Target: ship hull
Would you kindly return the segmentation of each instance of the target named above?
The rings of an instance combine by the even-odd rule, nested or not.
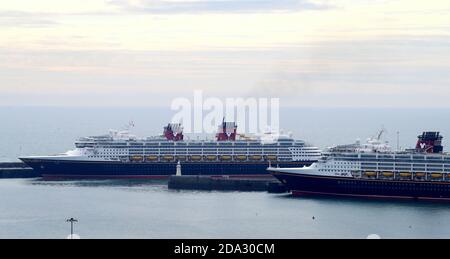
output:
[[[140,163],[108,161],[71,161],[44,159],[33,159],[21,158],[22,161],[34,169],[41,177],[50,178],[55,177],[60,178],[159,178],[163,179],[176,174],[177,162],[144,162]],[[199,175],[241,177],[272,177],[267,171],[268,162],[259,162],[181,162],[182,175]],[[284,167],[301,167],[310,165],[315,161],[303,161],[301,162],[279,162],[278,165]]]
[[[368,198],[382,198],[405,199],[416,199],[445,200],[450,201],[450,182],[411,181],[376,180],[336,177],[319,176],[291,173],[271,172],[275,177],[287,186],[294,196],[307,195],[336,196],[361,197]]]

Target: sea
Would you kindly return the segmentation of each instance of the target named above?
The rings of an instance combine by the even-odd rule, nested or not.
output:
[[[363,239],[375,235],[381,238],[450,238],[450,203],[342,198],[294,197],[288,194],[271,194],[264,192],[200,191],[182,191],[168,190],[166,182],[153,180],[70,180],[46,181],[38,179],[0,179],[0,238],[40,238],[65,239],[70,233],[70,225],[65,219],[75,218],[79,221],[74,224],[74,232],[82,238],[169,238],[194,239],[217,238],[242,239],[352,238]],[[108,133],[108,129],[121,129],[131,121],[136,125],[131,131],[138,136],[159,135],[174,113],[167,108],[116,108],[32,107],[0,107],[0,161],[16,161],[21,155],[40,155],[61,153],[73,148],[73,143],[78,137]],[[423,131],[440,131],[444,138],[443,144],[449,143],[446,137],[450,138],[450,109],[338,108],[282,108],[280,119],[281,127],[295,136],[323,149],[338,144],[345,144],[375,136],[380,129],[385,129],[383,140],[390,142],[393,147],[407,148],[414,147],[418,135]]]

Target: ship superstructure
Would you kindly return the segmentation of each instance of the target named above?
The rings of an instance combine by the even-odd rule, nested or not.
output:
[[[363,172],[392,175],[401,178],[400,174],[405,175],[408,173],[415,173],[428,175],[432,173],[443,173],[450,172],[450,155],[443,152],[442,141],[442,137],[439,132],[425,132],[418,136],[418,140],[415,149],[408,149],[400,151],[393,151],[387,142],[382,142],[379,137],[375,140],[370,138],[365,144],[353,146],[353,150],[350,149],[343,151],[343,146],[338,146],[330,149],[323,154],[338,160],[349,161],[357,161],[361,163],[361,169]]]

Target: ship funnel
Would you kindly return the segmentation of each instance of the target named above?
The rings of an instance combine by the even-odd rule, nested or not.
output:
[[[418,136],[418,141],[416,146],[416,150],[417,152],[428,153],[442,153],[443,151],[443,147],[441,143],[442,143],[443,136],[441,136],[439,132],[424,132],[423,134]]]
[[[236,140],[237,130],[237,124],[234,122],[225,122],[225,118],[224,118],[222,123],[218,128],[217,134],[216,135],[217,141],[228,141],[226,140],[234,141]]]
[[[179,123],[170,123],[165,127],[164,128],[164,136],[165,136],[167,140],[178,141],[180,141],[184,139],[183,132],[183,128],[181,124]]]

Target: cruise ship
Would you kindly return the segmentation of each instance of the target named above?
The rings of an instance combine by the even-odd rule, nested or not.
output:
[[[110,130],[109,134],[100,136],[84,137],[75,142],[75,149],[59,155],[21,157],[20,159],[44,177],[81,178],[164,178],[176,174],[179,163],[182,175],[203,175],[220,176],[271,177],[266,168],[272,162],[284,167],[297,167],[308,166],[320,159],[321,155],[321,150],[300,140],[295,140],[288,134],[267,133],[254,136],[248,136],[237,133],[237,123],[223,121],[219,127],[214,140],[189,140],[184,137],[182,124],[171,123],[164,127],[163,135],[154,137],[138,138],[131,134],[129,130],[118,131]]]
[[[419,137],[415,148],[401,151],[392,151],[388,143],[380,141],[380,137],[369,139],[364,145],[359,142],[354,144],[338,146],[329,149],[319,161],[310,166],[299,168],[268,167],[270,172],[290,189],[293,195],[321,195],[388,198],[421,199],[427,199],[450,200],[450,154],[443,152],[442,137],[439,132],[425,132]]]

